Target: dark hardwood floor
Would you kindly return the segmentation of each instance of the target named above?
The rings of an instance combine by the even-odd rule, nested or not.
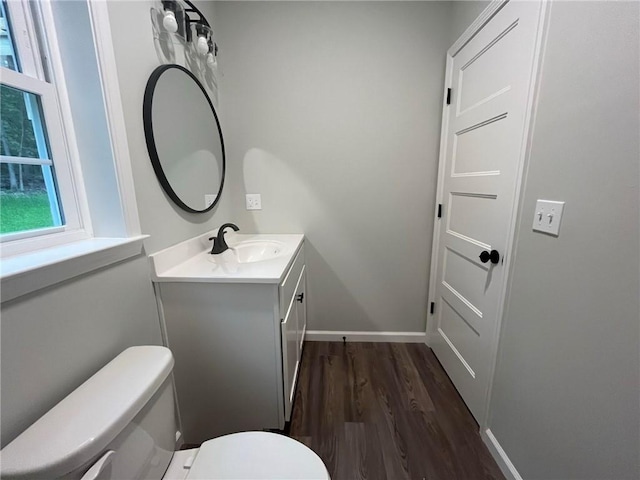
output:
[[[360,479],[447,479],[505,479],[480,438],[477,425],[454,387],[430,349],[422,344],[355,343],[306,342],[304,350],[289,434],[316,451],[325,463],[333,480]]]

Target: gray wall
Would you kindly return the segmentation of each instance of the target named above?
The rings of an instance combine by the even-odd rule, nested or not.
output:
[[[550,26],[527,181],[525,187],[511,285],[503,327],[494,389],[490,407],[490,428],[524,479],[607,479],[638,478],[640,473],[639,308],[639,130],[639,4],[607,2],[556,2],[551,9]],[[530,231],[535,201],[540,198],[567,201],[559,239]]]
[[[140,344],[162,344],[153,291],[148,272],[147,260],[143,255],[111,267],[2,304],[1,345],[1,442],[3,446],[11,440],[121,351],[129,346]]]
[[[229,177],[233,216],[243,231],[274,232],[304,232],[308,239],[309,329],[322,330],[389,331],[424,332],[443,89],[445,53],[449,42],[450,4],[435,2],[216,2],[222,71],[220,100],[231,169]],[[248,213],[244,208],[244,193],[262,193],[262,211]]]
[[[213,211],[203,214],[191,214],[183,211],[173,204],[165,194],[155,176],[147,151],[142,120],[143,95],[148,77],[160,63],[154,44],[150,19],[151,2],[143,1],[108,1],[108,8],[113,30],[113,39],[126,126],[142,232],[152,236],[145,243],[148,253],[152,253],[184,240],[213,229],[230,219],[229,192],[224,192],[220,202]],[[213,18],[213,2],[196,2],[207,18]],[[180,142],[180,126],[176,126],[175,139]]]

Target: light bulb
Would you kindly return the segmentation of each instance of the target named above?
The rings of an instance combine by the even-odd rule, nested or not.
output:
[[[216,66],[217,64],[217,60],[213,53],[211,53],[211,52],[207,54],[207,65],[212,68]]]
[[[201,55],[205,55],[208,53],[209,49],[208,43],[206,37],[204,36],[198,36],[196,47],[197,52]]]
[[[177,32],[178,28],[178,24],[173,11],[169,10],[165,10],[163,21],[163,25],[166,30],[171,33]]]

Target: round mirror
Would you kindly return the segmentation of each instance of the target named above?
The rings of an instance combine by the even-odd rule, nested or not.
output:
[[[148,80],[144,96],[143,115],[146,143],[155,174],[166,193],[178,206],[187,211],[197,213],[209,211],[216,205],[220,198],[224,182],[225,170],[225,152],[221,128],[213,105],[203,86],[191,72],[179,65],[162,65],[155,70]]]

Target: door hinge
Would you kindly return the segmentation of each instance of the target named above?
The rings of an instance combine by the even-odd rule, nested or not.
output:
[[[439,204],[438,207],[437,217],[440,218],[442,217],[442,204]]]
[[[431,302],[430,307],[430,314],[432,314],[433,315],[435,311],[435,302]]]
[[[446,104],[450,106],[451,100],[452,89],[450,88],[447,89]]]

